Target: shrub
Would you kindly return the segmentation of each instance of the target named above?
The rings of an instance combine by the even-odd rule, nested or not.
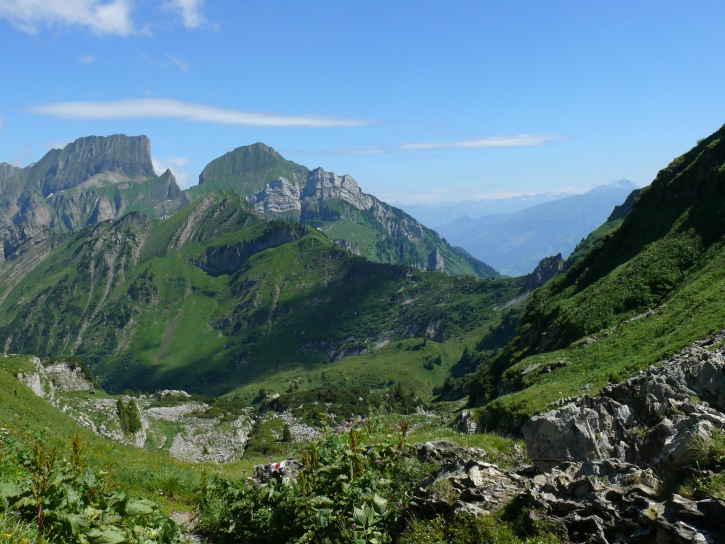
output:
[[[369,443],[366,439],[366,427],[360,418],[331,429],[321,440],[309,444],[302,450],[300,458],[304,469],[296,480],[288,478],[274,479],[260,486],[250,477],[239,480],[211,479],[201,491],[199,506],[201,528],[218,544],[252,542],[264,543],[309,542],[321,543],[354,542],[390,542],[394,520],[412,495],[415,486],[431,469],[410,455],[404,443],[405,434],[402,430],[397,441]]]

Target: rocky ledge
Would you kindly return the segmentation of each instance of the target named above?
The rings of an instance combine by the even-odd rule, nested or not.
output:
[[[714,435],[725,431],[725,333],[720,333],[689,347],[662,365],[648,369],[620,384],[606,386],[597,397],[583,396],[559,408],[533,418],[523,431],[530,465],[522,464],[515,470],[505,470],[488,462],[484,452],[454,447],[447,443],[429,443],[419,448],[425,460],[441,459],[441,468],[421,485],[406,514],[410,517],[465,512],[484,515],[495,512],[522,513],[540,526],[547,526],[568,541],[604,544],[617,542],[668,543],[725,543],[725,499],[709,496],[690,499],[674,493],[675,484],[693,476],[704,480],[721,475],[721,466],[714,473],[703,464],[702,453],[713,440]]]

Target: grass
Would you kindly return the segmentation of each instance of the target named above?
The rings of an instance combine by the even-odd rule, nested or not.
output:
[[[695,341],[719,331],[725,322],[725,310],[721,303],[719,294],[725,286],[725,259],[722,245],[715,245],[702,257],[701,266],[694,266],[678,287],[667,296],[653,315],[620,325],[615,328],[596,331],[593,335],[597,339],[595,343],[578,342],[567,348],[527,357],[516,363],[503,374],[503,379],[515,384],[520,391],[498,398],[490,404],[490,408],[516,415],[528,416],[546,409],[550,403],[563,397],[586,393],[594,394],[609,382],[621,380],[651,365],[670,357]],[[545,367],[563,360],[570,363],[550,372],[544,372]],[[522,372],[536,363],[541,365],[538,370],[522,376]]]

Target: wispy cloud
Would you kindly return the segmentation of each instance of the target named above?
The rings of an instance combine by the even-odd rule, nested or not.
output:
[[[392,146],[351,149],[338,149],[326,152],[319,152],[315,154],[334,155],[344,155],[355,156],[374,155],[402,151],[421,151],[458,148],[463,149],[508,148],[540,146],[553,141],[567,139],[563,136],[551,135],[525,135],[498,136],[483,138],[441,142],[407,142]]]
[[[612,26],[607,28],[606,31],[609,31],[632,24],[636,22],[635,20],[629,20]]]
[[[150,98],[143,98],[105,102],[66,102],[38,105],[27,108],[30,113],[75,120],[153,118],[171,118],[194,122],[201,122],[226,125],[235,125],[265,127],[285,127],[289,128],[302,127],[313,128],[361,126],[371,124],[371,121],[333,116],[309,115],[291,115],[251,112],[192,103],[172,99]]]
[[[97,57],[94,55],[83,55],[78,61],[82,64],[89,64],[93,63],[96,59]]]
[[[562,140],[563,136],[545,135],[525,135],[507,136],[498,136],[485,138],[448,142],[426,142],[404,143],[397,147],[398,149],[405,150],[427,150],[440,149],[463,148],[498,148],[521,147],[539,146],[554,140]]]
[[[3,130],[5,126],[5,122],[3,117],[0,117],[0,130]]]
[[[202,8],[204,4],[204,0],[167,0],[162,6],[164,9],[175,12],[180,16],[183,26],[192,29],[201,27],[206,25],[207,21],[202,12]]]
[[[165,60],[161,60],[147,53],[143,52],[138,55],[138,60],[161,69],[167,69],[172,67],[177,68],[184,73],[188,73],[190,66],[185,60],[167,53],[165,56]]]
[[[169,61],[170,62],[185,74],[188,73],[190,67],[187,62],[180,58],[171,55],[167,53],[166,56]]]
[[[137,32],[131,17],[132,7],[129,0],[113,0],[104,2],[100,0],[0,0],[0,18],[6,19],[16,27],[28,33],[36,34],[41,26],[65,25],[87,27],[95,34],[104,35],[116,35],[123,36],[133,34]]]

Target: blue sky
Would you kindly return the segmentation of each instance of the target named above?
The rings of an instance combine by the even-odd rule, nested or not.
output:
[[[449,1],[401,0],[391,1],[41,0],[0,0],[0,69],[3,73],[0,96],[0,160],[23,167],[49,150],[86,135],[148,134],[157,168],[171,167],[184,187],[194,183],[206,163],[235,147],[261,141],[298,163],[354,176],[364,190],[392,203],[458,201],[501,195],[587,189],[625,177],[646,186],[661,168],[725,122],[724,2],[718,1]]]

